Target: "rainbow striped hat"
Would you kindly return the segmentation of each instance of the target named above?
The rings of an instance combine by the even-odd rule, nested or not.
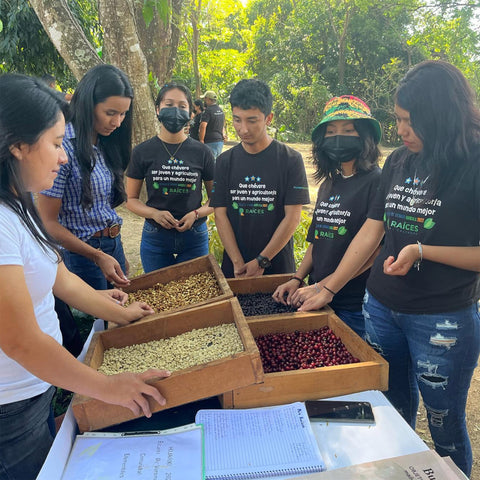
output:
[[[374,134],[374,139],[377,144],[380,141],[382,134],[380,123],[371,115],[371,111],[367,104],[357,97],[350,95],[343,95],[341,96],[331,98],[326,104],[323,111],[323,117],[319,124],[314,129],[312,133],[312,140],[315,141],[320,133],[320,126],[331,121],[338,120],[347,120],[364,119],[370,122],[373,128]]]

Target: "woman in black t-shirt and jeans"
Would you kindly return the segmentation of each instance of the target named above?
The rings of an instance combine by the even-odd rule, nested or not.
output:
[[[480,287],[480,113],[468,82],[457,68],[443,61],[425,61],[412,68],[400,82],[395,97],[395,112],[398,132],[405,145],[390,155],[383,169],[378,195],[371,213],[326,286],[333,292],[338,291],[378,245],[385,233],[384,244],[371,270],[364,305],[367,339],[389,362],[389,391],[385,394],[414,429],[420,390],[426,409],[431,434],[438,454],[452,458],[468,477],[472,464],[472,453],[465,420],[465,409],[469,386],[478,359],[480,344],[480,317],[478,307]],[[332,293],[325,288],[318,295],[309,299],[299,310],[319,308],[332,300]]]
[[[172,82],[163,86],[159,91],[156,101],[157,116],[161,124],[161,129],[159,134],[135,147],[127,171],[127,208],[138,215],[145,218],[140,248],[141,261],[145,273],[209,254],[209,243],[206,219],[213,211],[209,204],[213,184],[214,158],[209,148],[186,135],[184,127],[189,121],[193,105],[191,93],[186,86]],[[147,200],[144,204],[140,199],[140,192],[144,180],[146,185]],[[202,186],[204,186],[208,197],[207,201],[202,205]]]
[[[371,115],[369,107],[361,100],[353,96],[346,95],[330,99],[325,106],[322,119],[313,132],[313,156],[316,169],[314,176],[317,181],[323,181],[318,191],[317,199],[307,239],[310,243],[300,266],[293,277],[287,282],[279,286],[272,296],[277,302],[299,306],[311,296],[316,294],[326,283],[330,274],[334,271],[352,240],[366,219],[376,193],[380,177],[378,143],[381,137],[381,129],[379,123]],[[330,304],[338,316],[358,334],[363,337],[365,331],[362,304],[369,268],[373,262],[373,258],[365,264],[356,277],[346,284]],[[308,274],[310,286],[302,288],[303,280]]]

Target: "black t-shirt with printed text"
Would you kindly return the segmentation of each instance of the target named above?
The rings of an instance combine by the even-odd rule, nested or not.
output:
[[[415,314],[422,313],[429,314],[460,310],[474,304],[480,296],[480,277],[478,273],[426,260],[422,261],[419,270],[413,268],[404,276],[391,276],[383,273],[383,262],[390,254],[396,258],[404,246],[420,242],[425,245],[478,247],[480,240],[480,171],[460,172],[442,192],[435,194],[430,174],[422,168],[417,155],[408,152],[403,146],[391,154],[384,166],[377,197],[369,217],[384,222],[385,234],[384,245],[372,268],[367,284],[368,289],[382,304],[395,311]]]
[[[335,271],[350,243],[366,220],[369,209],[373,203],[379,182],[381,173],[380,167],[368,172],[359,172],[350,178],[343,178],[337,174],[333,180],[326,180],[320,185],[311,223],[307,237],[307,241],[312,243],[312,269],[308,282],[313,283],[321,280]],[[334,297],[330,305],[334,309],[341,309],[360,312],[369,269],[347,283]]]
[[[238,246],[245,262],[255,259],[269,242],[278,226],[285,216],[284,205],[300,205],[309,203],[309,193],[304,164],[301,154],[274,139],[265,150],[256,154],[248,154],[240,143],[219,156],[216,161],[214,187],[210,205],[214,207],[227,207],[227,215],[233,229]],[[293,254],[293,238],[272,260],[272,266],[265,270],[264,274],[289,273],[296,269]],[[233,266],[225,251],[222,265],[222,269],[227,277],[233,277]]]
[[[224,138],[223,136],[223,132],[225,120],[225,116],[223,110],[217,104],[213,104],[206,107],[205,111],[201,114],[201,122],[207,122],[206,131],[204,141],[206,143],[222,142]]]
[[[131,162],[129,164],[126,175],[131,178],[146,181],[147,197],[146,205],[161,210],[168,210],[176,219],[180,219],[187,213],[200,207],[202,200],[202,181],[213,181],[214,167],[214,158],[209,148],[192,138],[187,138],[179,148],[179,144],[164,143],[171,155],[169,155],[161,140],[156,136],[136,146],[133,150]],[[153,219],[147,219],[147,221],[157,226]],[[207,218],[202,218],[196,222],[204,222]]]

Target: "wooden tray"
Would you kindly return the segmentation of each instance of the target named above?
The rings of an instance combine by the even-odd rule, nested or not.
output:
[[[150,321],[165,315],[213,303],[231,298],[233,294],[214,256],[210,254],[195,259],[160,269],[132,278],[129,286],[122,288],[126,293],[130,293],[150,288],[158,283],[165,284],[171,281],[177,281],[188,278],[189,276],[200,273],[208,272],[212,273],[215,277],[221,292],[218,296],[206,299],[196,303],[155,313],[138,321],[137,323],[142,323]],[[109,328],[118,327],[117,323],[109,322]]]
[[[223,394],[220,399],[224,408],[245,408],[265,406],[337,396],[367,390],[388,390],[388,363],[351,329],[334,314],[333,310],[328,307],[328,311],[308,316],[300,317],[271,316],[267,318],[256,318],[246,319],[251,330],[253,337],[270,333],[291,332],[295,330],[306,331],[317,329],[327,325],[339,336],[351,354],[360,359],[359,363],[320,368],[271,373],[264,374],[264,382],[237,389]]]
[[[174,336],[196,329],[228,323],[235,323],[244,347],[243,352],[218,360],[172,373],[170,377],[152,383],[167,400],[167,405],[163,407],[151,400],[151,410],[155,412],[205,398],[217,395],[223,392],[264,380],[259,352],[242,312],[237,299],[230,299],[156,318],[148,323],[139,322],[126,326],[95,333],[88,349],[84,363],[96,369],[102,364],[104,351],[112,347],[118,348]],[[124,407],[107,404],[98,400],[75,394],[72,403],[73,412],[81,432],[95,430],[136,418],[130,410]]]

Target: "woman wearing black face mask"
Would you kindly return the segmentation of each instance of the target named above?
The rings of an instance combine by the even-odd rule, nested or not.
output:
[[[333,98],[326,103],[322,119],[312,133],[314,162],[316,169],[314,176],[318,182],[323,181],[319,189],[312,221],[307,238],[310,243],[301,265],[291,280],[278,287],[273,296],[276,301],[298,307],[309,298],[323,289],[328,289],[328,277],[334,271],[351,241],[364,222],[378,185],[380,176],[378,143],[381,137],[381,126],[371,115],[369,107],[357,97],[345,95]],[[335,294],[330,306],[334,309],[338,316],[361,336],[365,333],[364,321],[361,309],[367,275],[374,258],[374,256],[358,271],[356,276],[341,290]],[[309,286],[302,288],[303,279],[309,275]]]
[[[188,124],[193,106],[191,93],[188,88],[180,84],[172,83],[163,86],[156,99],[157,117],[161,124],[161,129],[159,134],[134,148],[131,161],[127,170],[127,208],[145,219],[140,249],[142,264],[145,273],[177,263],[208,254],[208,233],[205,219],[214,210],[208,206],[213,185],[214,159],[209,148],[186,135],[184,127]],[[147,203],[143,203],[139,198],[143,180],[146,184],[147,194]],[[202,182],[208,194],[208,201],[202,206]]]

